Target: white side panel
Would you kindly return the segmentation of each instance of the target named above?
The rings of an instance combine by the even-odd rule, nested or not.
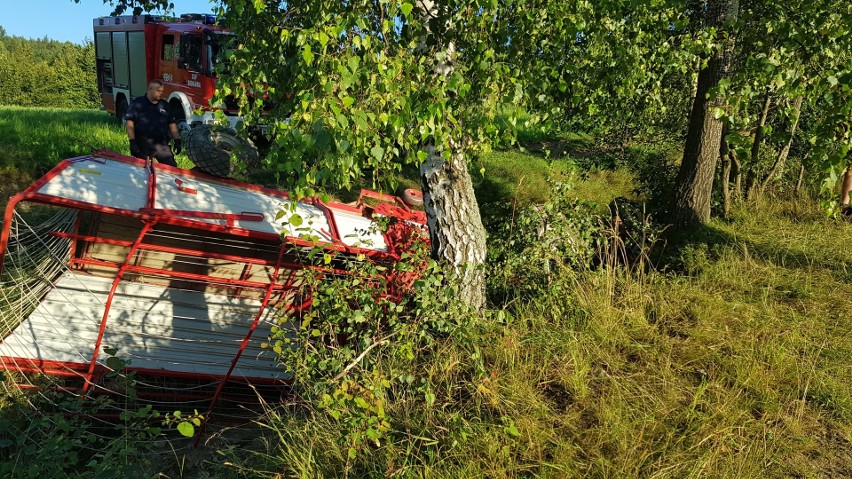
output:
[[[290,216],[288,200],[261,192],[165,171],[157,168],[157,177],[155,207],[161,209],[230,214],[255,213],[263,215],[263,221],[234,221],[235,227],[271,234],[284,234],[295,237],[305,235],[318,237],[322,241],[331,242],[329,222],[321,209],[309,204],[297,203],[296,213],[302,218],[302,225],[295,227],[286,222]],[[148,174],[144,167],[111,160],[95,159],[76,161],[41,188],[39,193],[100,205],[137,211],[146,206]],[[342,240],[346,245],[381,251],[388,250],[383,237],[375,228],[373,221],[358,214],[331,208]],[[189,219],[227,226],[227,220],[204,219],[188,216]],[[184,188],[196,190],[194,194],[181,191],[176,180],[180,181]],[[280,220],[275,219],[279,211],[287,212]]]
[[[264,221],[235,221],[235,227],[275,234],[285,233],[290,236],[310,235],[319,237],[323,241],[331,242],[331,229],[322,210],[312,205],[301,203],[297,204],[296,212],[302,219],[302,224],[298,227],[285,223],[290,216],[290,201],[260,192],[242,189],[223,184],[201,180],[168,172],[158,171],[156,202],[156,208],[197,211],[206,211],[229,214],[258,213],[263,215]],[[360,215],[332,209],[338,229],[344,243],[350,246],[357,246],[382,251],[387,249],[383,236],[374,228],[371,220]],[[180,190],[175,180],[180,180],[183,187],[196,190],[195,195]],[[228,223],[224,220],[206,220],[212,223],[223,225]],[[275,218],[279,211],[286,211],[285,215],[277,222]]]
[[[260,307],[260,301],[235,298],[137,283],[121,282],[114,297],[102,346],[118,349],[117,357],[129,361],[129,367],[174,372],[221,375],[226,373]],[[0,356],[80,363],[90,362],[112,279],[67,272],[34,312],[0,343]],[[275,321],[275,310],[267,307],[232,376],[252,378],[286,378],[287,374],[275,364],[274,353],[259,346],[265,342]],[[102,350],[97,361],[104,365],[108,357]]]
[[[374,222],[362,216],[343,211],[334,210],[336,224],[340,235],[344,243],[349,246],[386,251],[387,249],[384,238],[378,229]]]
[[[40,193],[80,201],[87,203],[131,210],[138,210],[145,207],[147,194],[147,173],[143,167],[108,160],[103,163],[93,160],[77,161],[71,165],[37,191]]]

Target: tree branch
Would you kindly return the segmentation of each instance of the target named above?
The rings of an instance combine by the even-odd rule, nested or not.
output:
[[[389,339],[396,333],[392,333],[373,343],[369,346],[360,354],[348,365],[339,373],[331,381],[337,381],[341,379],[353,368],[360,363],[361,360],[374,348],[385,343]]]

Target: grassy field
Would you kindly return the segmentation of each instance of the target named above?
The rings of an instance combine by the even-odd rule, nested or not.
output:
[[[849,247],[852,223],[825,219],[814,202],[806,198],[775,198],[739,206],[728,220],[717,219],[674,244],[658,244],[659,263],[646,267],[625,267],[606,254],[599,268],[587,271],[561,271],[554,281],[569,288],[546,290],[502,306],[509,320],[481,327],[481,334],[464,342],[446,341],[435,356],[423,365],[437,395],[432,406],[410,397],[397,397],[385,406],[395,431],[410,440],[384,443],[353,463],[336,440],[336,423],[321,412],[272,408],[267,426],[214,442],[222,454],[201,453],[185,464],[179,456],[153,466],[168,477],[341,477],[440,477],[751,478],[774,477],[829,478],[852,477],[852,251]],[[104,113],[1,108],[0,117],[0,163],[6,184],[33,178],[64,156],[85,153],[90,146],[126,149],[123,133]],[[631,196],[636,179],[624,169],[577,170],[568,159],[551,160],[536,152],[498,151],[481,160],[486,173],[475,180],[482,208],[500,202],[539,203],[549,199],[547,177],[573,181],[576,197],[602,205],[619,196]],[[488,375],[472,377],[468,370],[474,354],[486,364]]]
[[[4,180],[0,186],[0,204],[4,204],[10,195],[23,188],[64,159],[89,153],[96,149],[106,149],[129,155],[129,146],[125,130],[115,119],[104,111],[0,106],[0,177]],[[185,155],[178,155],[178,161],[183,165],[190,165]]]

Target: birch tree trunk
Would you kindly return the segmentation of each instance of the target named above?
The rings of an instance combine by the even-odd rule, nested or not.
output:
[[[461,280],[459,290],[462,301],[477,309],[481,309],[485,303],[485,281],[483,265],[486,257],[486,237],[466,160],[460,153],[454,153],[447,161],[430,146],[428,158],[421,164],[421,182],[424,195],[424,208],[428,218],[433,258],[451,265]]]
[[[767,175],[763,179],[760,184],[759,188],[762,192],[773,181],[783,173],[783,170],[791,148],[794,137],[796,133],[801,111],[801,107],[803,102],[803,96],[799,95],[794,102],[794,117],[790,132],[790,136],[785,145],[779,153],[772,167]]]
[[[720,157],[723,164],[721,178],[721,184],[723,199],[723,216],[726,217],[730,214],[731,206],[731,198],[730,183],[732,167],[732,163],[727,142],[725,139],[727,127],[723,127],[722,137],[720,151]]]
[[[433,144],[425,146],[428,156],[420,167],[421,181],[425,210],[428,220],[433,258],[451,266],[459,276],[459,294],[462,301],[478,311],[485,307],[485,274],[483,266],[486,258],[486,236],[464,152],[464,145],[451,142],[451,153],[447,161]],[[434,49],[431,53],[435,54],[434,71],[436,75],[446,76],[453,71],[452,59],[455,53],[455,45],[450,42],[441,49]],[[418,0],[425,23],[429,25],[431,20],[439,17],[438,6],[433,0]],[[440,36],[440,32],[429,31],[430,35]],[[427,52],[425,42],[420,47]],[[438,59],[437,52],[441,52],[442,60]],[[450,24],[444,28],[453,28]]]
[[[768,91],[764,98],[763,106],[761,112],[755,131],[751,151],[750,163],[747,175],[745,189],[745,194],[747,198],[751,197],[754,185],[757,180],[757,167],[759,163],[759,155],[764,135],[764,128],[766,124],[771,103],[771,97]]]
[[[674,224],[676,229],[685,229],[710,220],[710,214],[713,180],[719,155],[722,136],[723,122],[713,117],[713,109],[724,106],[724,99],[719,97],[708,98],[709,91],[718,85],[720,80],[726,77],[729,72],[733,54],[734,38],[730,34],[724,41],[723,45],[710,59],[707,66],[699,73],[696,96],[690,117],[683,159],[676,182],[674,210]],[[724,33],[726,22],[737,20],[739,0],[710,0],[707,7],[708,27],[715,27]]]

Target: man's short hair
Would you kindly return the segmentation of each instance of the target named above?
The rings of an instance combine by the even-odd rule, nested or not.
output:
[[[156,86],[159,87],[163,86],[163,82],[161,80],[157,79],[153,79],[148,83],[148,87]]]

